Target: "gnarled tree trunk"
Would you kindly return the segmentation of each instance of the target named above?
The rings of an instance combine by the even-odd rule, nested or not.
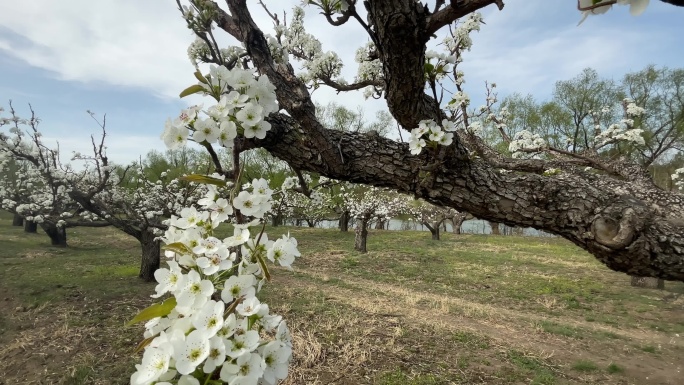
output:
[[[66,228],[63,226],[58,226],[55,224],[47,222],[41,223],[41,227],[50,238],[52,246],[61,247],[67,247],[67,239]]]
[[[154,275],[155,271],[160,268],[160,247],[161,245],[159,240],[155,240],[156,236],[149,231],[143,230],[139,239],[137,240],[140,242],[142,254],[141,257],[141,263],[139,277],[144,280],[150,282],[155,280]]]
[[[294,168],[317,173],[331,178],[389,188],[424,199],[433,204],[470,213],[476,217],[513,226],[530,227],[561,236],[586,250],[611,269],[637,276],[647,276],[684,281],[684,196],[663,191],[647,181],[588,172],[564,161],[472,156],[478,145],[467,133],[456,133],[452,144],[412,154],[408,144],[375,135],[326,129],[316,117],[314,104],[306,84],[297,77],[292,66],[275,65],[266,39],[242,0],[227,0],[228,13],[213,2],[212,14],[218,26],[245,44],[253,64],[274,83],[279,106],[288,113],[272,113],[267,119],[272,128],[263,140],[236,139],[236,153],[261,146]],[[461,7],[454,5],[433,15],[420,1],[375,0],[364,3],[368,10],[368,23],[377,47],[376,56],[382,63],[382,88],[391,114],[401,126],[409,130],[418,126],[421,120],[430,119],[439,122],[446,117],[437,100],[425,92],[425,60],[426,44],[434,33],[453,21],[495,1],[472,1]],[[562,171],[550,175],[544,172],[551,167]],[[619,175],[637,175],[623,169]]]
[[[20,215],[18,213],[14,213],[13,215],[12,226],[23,226],[24,222],[24,218]]]
[[[27,220],[24,220],[24,232],[29,233],[37,233],[37,230],[38,224],[35,222]]]
[[[365,254],[367,251],[368,223],[370,219],[370,215],[365,214],[356,220],[355,237],[355,244],[354,249]]]

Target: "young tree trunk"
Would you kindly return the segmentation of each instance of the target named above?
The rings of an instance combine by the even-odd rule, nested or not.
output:
[[[664,289],[664,280],[656,278],[648,277],[641,277],[631,276],[631,286],[635,287],[639,287],[655,289]]]
[[[24,232],[29,233],[37,233],[37,230],[38,224],[35,222],[27,220],[24,220]]]
[[[155,280],[154,275],[155,271],[160,268],[160,241],[155,239],[155,235],[144,229],[140,238],[138,239],[141,245],[142,255],[139,277],[145,281],[150,282]]]
[[[466,216],[464,215],[462,216],[456,216],[451,219],[452,223],[452,230],[453,234],[461,234],[461,229],[462,225],[465,220]]]
[[[360,251],[358,252],[366,253],[367,249],[368,223],[370,219],[368,215],[364,215],[364,216],[356,220],[355,237],[355,250]]]
[[[13,217],[12,226],[23,226],[24,224],[24,218],[18,214],[16,213],[14,213]]]
[[[65,227],[59,227],[54,224],[50,223],[45,223],[45,222],[41,224],[41,227],[50,238],[52,246],[61,247],[67,247],[67,236]]]
[[[491,234],[494,235],[501,235],[500,227],[498,222],[490,221],[488,221],[489,224],[491,228]]]
[[[440,240],[440,228],[441,224],[438,222],[431,224],[427,222],[423,222],[426,228],[430,231],[432,236],[432,240]]]
[[[345,232],[347,232],[349,227],[350,212],[348,211],[343,211],[343,212],[339,219],[339,227],[340,231]]]

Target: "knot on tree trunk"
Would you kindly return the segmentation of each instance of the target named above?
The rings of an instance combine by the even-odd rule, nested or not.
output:
[[[619,219],[617,219],[607,213],[598,215],[594,220],[592,224],[592,233],[596,242],[608,248],[615,250],[626,248],[634,241],[636,232],[641,229],[643,222],[643,218],[639,218],[636,211],[632,208],[628,207],[623,210]]]

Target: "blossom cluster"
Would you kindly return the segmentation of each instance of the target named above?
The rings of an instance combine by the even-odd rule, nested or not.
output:
[[[595,139],[598,145],[603,145],[618,141],[622,141],[631,142],[638,145],[644,145],[645,142],[642,129],[632,128],[633,121],[626,119],[622,119],[620,123],[612,124],[608,128],[597,135]]]
[[[623,107],[625,117],[618,122],[610,125],[606,129],[601,131],[601,127],[598,123],[598,118],[595,128],[598,133],[594,139],[597,146],[603,146],[620,141],[624,141],[639,145],[644,145],[645,141],[643,135],[643,130],[639,128],[635,128],[633,118],[639,117],[645,114],[645,109],[636,105],[633,100],[627,98],[623,100]],[[611,109],[606,107],[600,112],[606,114],[610,113]]]
[[[287,376],[292,347],[290,335],[282,317],[270,313],[269,306],[256,297],[264,283],[271,278],[266,260],[288,268],[300,254],[295,239],[286,234],[272,242],[263,230],[254,231],[273,207],[273,191],[265,179],[254,179],[249,183],[234,185],[221,174],[206,177],[196,175],[192,180],[206,184],[204,196],[197,200],[197,205],[185,207],[167,221],[168,228],[161,239],[165,244],[169,267],[157,270],[154,275],[158,283],[154,298],[170,294],[171,298],[150,308],[155,316],[146,323],[146,346],[141,363],[131,377],[131,385],[166,384],[193,385],[202,383],[257,384],[274,384]],[[202,92],[212,96],[218,103],[206,109],[197,106],[186,109],[175,120],[168,120],[162,137],[169,148],[184,146],[190,134],[192,140],[209,147],[216,143],[230,149],[236,136],[263,139],[270,126],[265,117],[278,109],[274,87],[264,75],[257,77],[249,70],[211,67],[209,76],[196,75],[201,84],[188,88],[194,92]],[[222,239],[217,238],[216,230],[220,224],[233,220],[233,235]]]
[[[281,316],[271,314],[268,305],[259,301],[257,295],[269,275],[266,260],[289,268],[299,254],[296,240],[286,235],[272,242],[262,230],[252,235],[250,228],[260,223],[264,210],[257,210],[250,215],[256,218],[250,223],[233,225],[233,235],[221,240],[215,236],[215,230],[246,200],[237,196],[230,206],[214,186],[209,186],[206,196],[199,201],[200,209],[184,208],[180,217],[172,216],[168,222],[169,228],[161,239],[167,246],[168,267],[157,270],[154,275],[158,283],[154,299],[171,293],[175,305],[168,313],[152,319],[146,323],[145,337],[149,343],[145,349],[141,364],[136,365],[137,370],[131,377],[131,385],[166,384],[200,384],[199,380],[217,379],[232,384],[273,384],[287,376],[292,344],[287,327]],[[250,185],[251,192],[241,191],[251,195],[253,201],[269,200],[269,187],[264,179],[254,179]],[[259,202],[262,207],[270,203]]]
[[[374,81],[382,85],[384,76],[382,62],[376,57],[371,58],[371,53],[375,51],[376,47],[372,42],[368,42],[366,45],[357,49],[355,55],[355,60],[358,64],[357,74],[355,78],[355,82]],[[364,97],[368,98],[379,92],[382,88],[377,85],[369,86],[364,89]]]
[[[269,114],[278,110],[275,94],[275,89],[264,74],[255,79],[254,73],[248,70],[238,69],[229,70],[223,66],[212,66],[208,77],[200,85],[206,93],[217,96],[218,103],[205,111],[199,105],[186,109],[176,118],[167,120],[162,137],[168,148],[177,148],[184,145],[188,141],[188,136],[192,133],[191,139],[196,142],[212,144],[217,143],[226,148],[232,148],[234,139],[239,135],[249,138],[263,139],[272,126],[265,119]],[[206,116],[201,116],[202,111]]]
[[[426,77],[438,80],[443,78],[453,71],[453,66],[457,60],[457,56],[444,53],[440,53],[433,50],[428,50],[425,55],[425,64],[424,69],[426,72]]]
[[[544,149],[547,145],[546,141],[537,134],[526,130],[518,131],[509,144],[509,150],[512,154],[513,157],[522,157],[525,153],[532,152],[538,152]]]
[[[305,11],[300,7],[294,7],[292,18],[288,26],[282,25],[276,26],[276,33],[282,36],[282,45],[283,49],[290,53],[296,58],[302,61],[301,64],[305,72],[299,75],[305,83],[312,83],[315,88],[318,84],[317,79],[335,79],[340,76],[343,65],[342,61],[336,53],[332,51],[323,51],[321,42],[312,35],[306,32],[304,25],[304,21]],[[341,79],[337,79],[338,82],[345,82]]]
[[[409,147],[412,154],[415,155],[419,154],[428,143],[434,143],[447,146],[453,142],[454,131],[456,131],[456,127],[454,123],[446,119],[444,119],[441,126],[433,120],[423,120],[419,122],[419,126],[411,131],[411,135],[409,141]]]
[[[473,12],[467,16],[464,20],[460,21],[458,26],[455,30],[453,36],[446,37],[443,41],[449,51],[453,52],[470,50],[472,46],[472,39],[469,34],[474,31],[479,31],[483,20],[481,13],[477,12]],[[459,55],[456,59],[457,63],[463,60]]]

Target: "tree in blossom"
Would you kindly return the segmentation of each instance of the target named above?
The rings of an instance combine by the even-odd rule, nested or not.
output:
[[[110,224],[139,241],[141,248],[141,261],[139,277],[147,281],[153,281],[155,272],[160,266],[161,243],[160,237],[168,227],[164,221],[171,217],[188,215],[184,209],[191,207],[208,194],[213,197],[215,190],[207,190],[206,186],[169,178],[168,171],[162,172],[156,181],[151,181],[141,163],[134,163],[126,169],[130,177],[129,186],[121,186],[118,182],[118,178],[110,175],[108,180],[102,181],[107,187],[91,197],[83,191],[74,189],[71,194],[80,205],[101,217]]]
[[[466,216],[451,208],[439,207],[424,201],[416,200],[417,201],[410,202],[406,205],[408,213],[415,218],[430,231],[433,240],[440,240],[440,229],[446,221],[451,220],[454,227],[459,229],[458,231],[454,230],[454,233],[460,233],[460,229],[462,223]]]
[[[70,196],[74,189],[83,189],[93,194],[104,190],[104,185],[93,184],[94,174],[88,164],[80,171],[75,170],[71,165],[62,163],[58,148],[51,148],[43,142],[42,135],[38,129],[39,120],[31,110],[31,118],[21,118],[10,103],[9,117],[0,117],[0,129],[5,128],[0,134],[0,151],[6,161],[12,160],[19,168],[20,173],[5,181],[0,192],[2,196],[2,207],[21,216],[29,223],[37,223],[50,238],[52,246],[67,247],[67,228],[81,226],[95,227],[108,226],[108,222],[85,209]],[[102,141],[98,146],[93,140],[93,147],[98,157],[96,163],[102,161],[107,162]],[[86,162],[95,158],[90,159],[82,158]]]
[[[406,197],[391,191],[370,186],[357,186],[356,188],[344,192],[351,218],[355,219],[355,250],[359,251],[363,253],[367,252],[367,241],[369,224],[373,221],[383,221],[395,216],[404,211],[405,202],[408,201]]]
[[[297,7],[284,22],[276,11],[269,10],[276,28],[266,32],[270,25],[258,26],[251,15],[256,7],[263,8],[263,4],[248,4],[239,0],[227,0],[224,5],[210,0],[190,1],[184,19],[199,38],[188,51],[193,61],[221,66],[245,63],[255,72],[272,80],[279,108],[264,119],[271,126],[267,132],[258,128],[248,137],[241,137],[233,143],[237,153],[260,146],[298,170],[312,172],[335,179],[384,187],[425,199],[430,203],[471,213],[479,218],[522,227],[532,227],[562,236],[595,255],[599,260],[612,269],[636,275],[680,279],[684,276],[679,234],[684,233],[672,219],[682,215],[684,204],[680,195],[657,189],[639,173],[626,172],[631,166],[615,166],[613,170],[585,166],[577,158],[511,157],[506,153],[486,149],[475,125],[479,112],[469,110],[470,93],[480,91],[476,88],[466,90],[466,74],[459,68],[473,42],[470,35],[483,27],[479,9],[494,4],[503,9],[503,1],[437,2],[431,6],[408,0],[381,0],[365,2],[334,0],[308,3],[309,9],[330,24],[331,30],[343,24],[367,34],[356,55],[357,76],[346,79],[341,76],[342,59],[305,30],[304,8]],[[399,127],[410,135],[408,144],[376,135],[327,129],[316,116],[310,88],[328,87],[340,92],[365,90],[367,96],[382,98]],[[615,126],[602,126],[599,146],[609,146],[621,137],[636,138],[634,127],[618,120]],[[543,147],[534,135],[518,134],[511,138],[522,153]],[[241,45],[233,48],[221,48],[212,37],[222,31]],[[182,132],[176,140],[184,141]]]
[[[105,137],[105,122],[100,123],[103,133],[100,143],[92,141],[94,155],[73,154],[72,160],[83,162],[83,168],[79,171],[70,163],[63,163],[58,150],[44,144],[38,126],[38,119],[34,116],[30,119],[20,119],[12,109],[12,117],[2,121],[12,125],[8,132],[0,134],[0,150],[7,159],[12,159],[23,167],[13,182],[7,180],[2,184],[14,183],[13,188],[1,188],[3,207],[13,210],[29,221],[38,223],[51,239],[53,245],[66,247],[66,228],[78,226],[112,226],[136,238],[141,245],[141,259],[140,278],[151,281],[160,264],[160,237],[167,228],[163,221],[174,215],[183,215],[182,209],[195,204],[207,194],[205,186],[169,178],[166,171],[156,176],[154,182],[141,163],[135,163],[128,167],[121,176],[117,175],[106,154]],[[130,185],[122,186],[122,177]]]

